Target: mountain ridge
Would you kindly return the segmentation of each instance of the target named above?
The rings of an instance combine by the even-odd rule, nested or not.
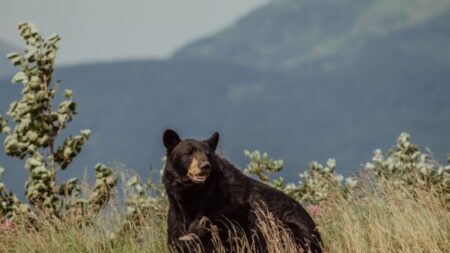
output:
[[[386,36],[390,33],[420,26],[441,15],[445,15],[450,8],[450,2],[443,0],[421,1],[400,0],[388,1],[381,0],[363,1],[354,0],[340,1],[329,1],[290,0],[286,1],[275,1],[258,9],[237,21],[235,25],[206,38],[190,43],[174,52],[173,58],[201,58],[240,64],[266,69],[292,70],[296,71],[304,65],[316,60],[319,60],[339,51],[345,45],[353,40],[370,38],[374,36]],[[237,49],[233,45],[240,45]]]

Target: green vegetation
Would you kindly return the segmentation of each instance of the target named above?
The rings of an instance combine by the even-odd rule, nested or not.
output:
[[[35,26],[29,23],[21,23],[18,27],[27,46],[24,56],[14,52],[8,55],[13,64],[22,68],[11,81],[23,83],[22,98],[12,103],[8,112],[15,129],[0,115],[0,131],[6,135],[5,148],[7,154],[24,160],[30,176],[25,186],[29,205],[22,203],[0,181],[0,252],[168,252],[166,245],[166,198],[161,184],[150,180],[144,183],[137,175],[123,176],[124,194],[124,206],[116,190],[117,180],[111,169],[99,163],[95,168],[96,180],[93,189],[82,188],[76,177],[57,185],[56,174],[68,168],[91,134],[85,129],[79,135],[67,137],[57,143],[57,139],[76,113],[72,90],[65,90],[63,99],[55,110],[52,105],[59,85],[51,81],[59,36],[53,35],[45,40],[39,35]],[[336,162],[331,158],[325,166],[313,161],[308,170],[300,174],[299,183],[286,183],[282,177],[271,178],[283,170],[283,161],[271,159],[267,153],[244,151],[250,161],[244,172],[286,193],[306,206],[318,224],[324,240],[326,252],[446,252],[450,246],[450,165],[438,164],[429,154],[420,152],[417,146],[411,143],[409,135],[403,132],[397,140],[397,146],[385,154],[376,149],[373,160],[365,165],[364,171],[354,177],[345,178],[336,172]],[[298,252],[288,232],[271,214],[260,211],[258,226],[267,241],[269,252]],[[232,244],[236,252],[251,252],[254,247],[240,235],[239,228],[231,227],[229,232],[234,235]],[[216,235],[213,239],[218,252],[223,252],[223,247]],[[201,252],[201,246],[193,240],[193,252]],[[217,234],[215,227],[210,226],[213,235]],[[0,177],[5,169],[0,168]],[[126,169],[116,168],[121,170],[125,175]]]
[[[425,191],[429,189],[433,189],[448,203],[450,203],[450,165],[444,165],[440,164],[433,159],[430,154],[421,152],[416,144],[411,143],[409,134],[402,132],[397,140],[397,144],[395,148],[388,151],[385,158],[380,149],[375,150],[373,159],[364,166],[364,171],[370,174],[374,179],[395,185],[401,184],[414,189],[421,189]],[[250,152],[245,150],[245,155],[251,160],[244,172],[251,175],[255,175],[259,180],[270,185],[275,188],[279,189],[298,201],[306,205],[315,205],[327,200],[331,194],[338,192],[343,196],[347,198],[352,196],[353,191],[357,188],[359,179],[355,177],[345,177],[335,172],[336,164],[335,159],[328,159],[326,166],[324,166],[315,161],[310,163],[309,170],[299,174],[300,180],[297,184],[291,183],[285,184],[284,179],[280,177],[276,179],[271,179],[270,174],[278,173],[282,171],[283,167],[283,161],[279,160],[275,161],[269,158],[267,152],[261,155],[259,151]]]
[[[31,218],[37,219],[35,211],[39,211],[46,216],[62,217],[73,212],[84,214],[89,210],[97,213],[109,200],[111,189],[115,187],[117,182],[110,169],[100,163],[95,166],[96,180],[90,196],[82,196],[77,177],[57,185],[57,172],[67,169],[88,139],[90,135],[90,130],[82,130],[79,135],[69,136],[64,139],[61,145],[57,146],[57,139],[76,113],[76,103],[72,100],[73,92],[68,89],[64,91],[64,98],[54,110],[53,102],[59,86],[59,82],[53,82],[52,77],[56,55],[58,48],[57,44],[60,38],[56,33],[45,39],[39,34],[35,24],[23,22],[18,25],[21,37],[26,43],[25,55],[14,52],[7,55],[14,66],[20,66],[20,71],[16,73],[12,79],[12,83],[23,83],[21,100],[12,102],[7,113],[12,119],[15,126],[12,131],[8,123],[0,114],[0,131],[6,135],[4,146],[7,155],[25,160],[25,168],[29,171],[29,176],[25,186],[27,199],[33,208],[21,203],[10,193],[6,192],[4,186],[0,187],[1,214],[10,220],[14,220],[16,216],[25,214]]]
[[[344,196],[352,190],[356,186],[357,182],[355,178],[349,177],[345,178],[345,183],[343,183],[344,179],[342,175],[336,173],[336,163],[334,159],[328,159],[326,166],[324,166],[315,161],[310,163],[309,170],[299,174],[300,180],[297,184],[293,183],[285,183],[283,176],[276,179],[270,179],[269,174],[272,174],[281,172],[283,168],[283,161],[280,160],[274,161],[269,158],[267,152],[261,155],[259,151],[250,152],[245,150],[245,155],[251,160],[244,172],[245,173],[251,175],[256,175],[259,180],[270,185],[275,188],[282,191],[296,200],[306,205],[315,205],[328,198],[330,193],[338,191],[342,193]]]
[[[315,180],[326,178],[331,179],[326,192],[326,197],[316,198],[312,201],[308,198],[304,199],[308,209],[318,225],[324,241],[326,251],[331,253],[354,252],[445,252],[450,246],[450,203],[439,183],[431,183],[424,188],[422,183],[411,184],[410,178],[428,167],[427,163],[419,163],[400,173],[378,175],[370,162],[366,171],[353,179],[358,181],[348,192],[335,189],[345,189],[347,184],[336,184],[335,178],[340,176],[330,169],[332,163],[322,168],[320,173],[314,173],[319,166],[312,166],[307,173]],[[152,182],[142,183],[137,176],[124,177],[126,210],[121,209],[117,195],[101,213],[94,217],[89,224],[79,224],[75,216],[68,217],[64,220],[37,219],[40,229],[29,229],[18,221],[11,223],[3,223],[0,229],[0,241],[4,252],[58,252],[167,252],[165,218],[166,204],[164,194],[159,191],[159,184]],[[258,225],[268,242],[269,252],[297,252],[287,232],[269,213],[260,212]],[[244,239],[237,228],[232,228],[233,244],[236,252],[251,252],[254,246]],[[392,158],[402,152],[397,148],[390,151],[384,161],[394,162],[395,166],[406,166],[416,156],[416,152],[406,154],[401,162]],[[309,196],[316,196],[323,185],[311,183],[309,188],[301,186],[310,179],[298,183],[294,189],[310,189]],[[433,170],[442,171],[444,182],[448,182],[450,166],[439,165],[432,160],[427,160],[436,165]],[[249,167],[269,161],[270,157],[262,155],[258,158],[253,151]],[[201,246],[194,241],[191,252],[201,252]],[[405,145],[406,135],[402,134],[398,140],[399,146]],[[217,252],[224,252],[221,243],[215,239]],[[380,161],[377,150],[374,160]],[[288,187],[284,187],[289,195],[292,190]],[[268,180],[268,184],[277,185],[274,181]],[[313,185],[317,185],[318,189],[314,189]],[[210,228],[215,233],[214,227]]]

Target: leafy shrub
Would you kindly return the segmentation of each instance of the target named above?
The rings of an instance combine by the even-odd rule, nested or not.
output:
[[[243,172],[249,175],[255,175],[263,182],[268,184],[277,189],[282,191],[296,200],[308,205],[315,205],[326,199],[330,192],[340,191],[344,194],[346,194],[352,190],[357,184],[356,178],[349,177],[345,178],[345,184],[344,181],[344,177],[336,172],[336,163],[334,159],[329,159],[325,167],[317,162],[311,162],[309,166],[309,170],[299,174],[300,180],[297,184],[293,183],[285,183],[284,178],[280,177],[271,180],[271,175],[281,172],[283,168],[283,160],[272,160],[266,152],[262,154],[258,151],[251,152],[246,150],[244,154],[251,160]]]
[[[57,92],[60,82],[53,82],[52,77],[56,55],[58,48],[57,44],[60,38],[56,33],[45,39],[40,35],[35,25],[31,23],[23,22],[18,25],[21,37],[27,43],[24,56],[16,52],[7,55],[14,66],[20,67],[20,71],[16,73],[12,79],[12,83],[23,83],[22,96],[20,100],[12,102],[7,113],[11,118],[15,126],[12,131],[6,120],[0,115],[0,131],[6,135],[4,146],[7,155],[25,160],[25,167],[29,172],[29,177],[26,183],[26,196],[31,205],[47,214],[62,217],[67,210],[71,213],[85,213],[88,208],[97,213],[109,199],[111,191],[117,184],[117,180],[110,169],[100,163],[95,166],[96,180],[92,195],[86,199],[81,196],[77,177],[57,185],[56,180],[56,173],[66,169],[80,152],[90,135],[90,130],[82,130],[79,135],[66,137],[59,147],[56,145],[58,137],[76,113],[76,104],[73,100],[73,92],[69,90],[64,90],[64,98],[54,111],[53,101]],[[6,218],[13,218],[18,206],[20,210],[25,210],[23,203],[17,204],[18,200],[10,193],[5,193],[3,184],[0,193],[0,200],[3,206],[0,210]]]
[[[165,232],[166,221],[167,203],[164,188],[161,182],[154,182],[150,174],[145,183],[141,180],[140,176],[133,172],[129,173],[125,166],[121,166],[121,179],[124,193],[123,197],[125,209],[123,213],[123,217],[120,221],[118,227],[109,235],[113,243],[123,243],[122,238],[132,235],[137,238],[141,238],[143,233],[150,227],[154,227]]]
[[[162,184],[153,182],[150,176],[147,182],[143,183],[138,175],[134,175],[129,179],[127,181],[127,187],[128,189],[125,193],[125,197],[127,212],[127,219],[132,222],[145,222],[146,218],[149,218],[149,216],[155,217],[164,217],[166,212],[167,205],[166,200],[164,189]]]
[[[388,151],[385,157],[382,151],[378,149],[374,151],[374,155],[371,162],[367,163],[364,168],[368,171],[372,172],[376,177],[385,180],[398,184],[405,184],[415,188],[426,189],[433,188],[438,189],[438,194],[443,194],[448,202],[450,201],[450,165],[445,166],[435,161],[429,153],[422,153],[416,145],[410,142],[410,135],[406,133],[401,133],[397,140],[397,144],[395,148]]]
[[[316,162],[311,162],[309,166],[309,170],[299,174],[301,179],[298,185],[290,184],[287,185],[287,190],[292,192],[300,201],[311,204],[317,204],[329,198],[329,193],[339,191],[346,197],[350,197],[349,193],[356,187],[358,182],[356,178],[350,177],[344,177],[343,175],[336,173],[336,163],[334,159],[329,159],[325,166]]]

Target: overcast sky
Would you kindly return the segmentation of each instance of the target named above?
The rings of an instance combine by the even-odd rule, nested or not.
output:
[[[212,33],[230,25],[243,15],[271,0],[123,0],[0,0],[0,39],[22,48],[16,26],[19,21],[31,21],[37,24],[40,31],[46,36],[53,32],[60,34],[63,39],[60,43],[60,49],[58,59],[58,64],[76,64],[82,62],[109,61],[119,59],[142,58],[156,57],[161,58],[169,56],[173,51],[188,42]]]

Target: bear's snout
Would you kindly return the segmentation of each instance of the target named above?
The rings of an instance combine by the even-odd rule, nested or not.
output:
[[[197,183],[201,183],[205,182],[210,173],[211,169],[211,165],[207,159],[200,157],[194,156],[188,169],[187,175],[193,182]]]

